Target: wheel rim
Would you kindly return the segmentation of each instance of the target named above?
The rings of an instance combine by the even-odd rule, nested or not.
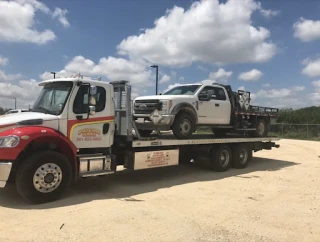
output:
[[[259,122],[258,129],[258,133],[261,135],[263,135],[265,130],[265,127],[263,122],[261,122],[260,124]]]
[[[191,128],[191,124],[189,120],[185,119],[181,121],[180,124],[180,133],[185,136],[186,135],[190,132]]]
[[[220,154],[219,158],[220,164],[222,167],[226,167],[229,163],[230,159],[230,155],[228,151],[224,150],[220,153]]]
[[[248,158],[248,151],[246,149],[242,149],[239,154],[239,160],[241,164],[245,164],[247,162]]]
[[[52,163],[46,163],[38,168],[35,173],[33,179],[33,184],[37,191],[41,192],[42,193],[48,193],[53,191],[57,189],[59,186],[62,180],[62,172],[61,168],[57,165]]]

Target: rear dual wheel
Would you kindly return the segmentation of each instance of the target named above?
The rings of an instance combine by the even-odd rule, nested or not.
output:
[[[252,151],[250,146],[246,144],[235,144],[231,149],[229,145],[222,145],[215,147],[212,148],[211,153],[211,163],[213,170],[219,172],[223,172],[227,171],[230,167],[231,166],[237,169],[241,169],[245,168],[252,159]]]

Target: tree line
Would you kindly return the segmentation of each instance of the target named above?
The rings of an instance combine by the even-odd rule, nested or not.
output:
[[[0,115],[2,115],[6,113],[6,112],[10,110],[5,108],[0,107]]]
[[[301,124],[320,124],[320,105],[319,107],[311,106],[313,107],[308,107],[295,110],[291,109],[283,109],[279,110],[278,121],[278,123],[282,123]]]

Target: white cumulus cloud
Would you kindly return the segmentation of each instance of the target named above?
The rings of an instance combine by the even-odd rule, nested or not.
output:
[[[17,100],[17,108],[26,108],[30,105],[32,106],[35,100],[39,94],[41,89],[42,88],[38,86],[38,82],[36,80],[30,79],[32,80],[22,80],[17,83],[19,84],[6,83],[0,82],[0,97],[1,106],[12,108],[14,108],[14,102],[9,99],[16,98]]]
[[[7,42],[27,42],[39,44],[43,44],[47,43],[56,39],[56,35],[53,31],[49,29],[41,30],[37,30],[35,25],[36,21],[36,16],[39,11],[45,14],[53,17],[58,19],[62,24],[68,23],[67,19],[65,18],[66,10],[57,10],[53,12],[43,3],[39,1],[35,0],[20,0],[12,1],[2,0],[0,3],[0,41]]]
[[[260,12],[264,17],[269,18],[276,16],[281,13],[279,12],[281,11],[276,10],[264,9],[260,9]]]
[[[226,71],[225,69],[221,68],[219,68],[217,72],[211,72],[209,75],[208,80],[210,80],[212,84],[212,82],[214,82],[227,83],[228,79],[232,76],[233,72],[231,71]]]
[[[259,91],[254,94],[255,98],[255,103],[256,101],[261,104],[259,105],[278,108],[288,108],[290,107],[295,108],[299,108],[305,106],[309,104],[306,99],[300,98],[301,94],[298,93],[306,89],[305,88],[304,86],[293,86],[291,87],[275,89],[269,89],[267,90],[263,89]]]
[[[313,77],[320,76],[320,57],[319,59],[313,60],[307,59],[303,61],[303,63],[305,66],[305,67],[302,71],[303,74],[309,76],[309,77]]]
[[[69,77],[75,74],[79,73],[85,76],[96,77],[105,77],[109,81],[114,81],[125,80],[129,81],[133,88],[137,88],[135,94],[139,96],[138,89],[142,94],[144,87],[149,87],[153,85],[155,79],[150,68],[140,63],[125,59],[112,57],[111,56],[102,58],[96,63],[93,61],[82,56],[75,56],[71,61],[67,63],[63,70],[57,72],[56,77]],[[40,75],[40,78],[44,80],[53,78],[53,75],[47,71]]]
[[[67,18],[66,19],[66,14],[69,12],[65,9],[57,8],[55,8],[55,10],[52,15],[53,15],[53,18],[58,18],[59,22],[65,27],[70,27],[70,24]]]
[[[293,97],[295,96],[297,92],[302,91],[306,88],[303,86],[293,86],[295,87],[285,88],[275,89],[265,90],[263,89],[257,92],[257,96],[263,98],[284,98]]]
[[[17,80],[23,76],[20,74],[8,74],[3,71],[0,70],[0,82],[8,82],[12,81]]]
[[[163,75],[159,82],[161,84],[167,82],[169,82],[171,80],[170,76],[169,76],[165,74],[166,75]]]
[[[238,79],[245,81],[256,81],[260,79],[262,77],[263,73],[260,71],[256,69],[253,69],[247,72],[243,72],[239,74]]]
[[[300,41],[305,42],[309,42],[315,40],[320,39],[320,20],[310,20],[302,18],[301,18],[296,22],[295,22],[293,26],[294,32],[294,37],[299,39]]]
[[[313,81],[312,84],[315,88],[318,92],[319,91],[320,94],[320,80],[317,81]]]
[[[117,47],[119,54],[128,56],[132,59],[137,59],[161,65],[182,67],[191,65],[194,62],[199,62],[220,64],[241,63],[249,63],[264,62],[269,60],[276,54],[276,46],[269,40],[270,32],[266,28],[259,26],[253,26],[251,17],[253,13],[262,8],[253,0],[229,0],[225,3],[221,3],[217,0],[205,0],[194,2],[188,10],[181,7],[175,6],[154,22],[154,27],[143,31],[140,35],[136,35],[130,36],[123,40]]]
[[[10,59],[0,56],[0,66],[6,66],[8,64],[9,60]]]

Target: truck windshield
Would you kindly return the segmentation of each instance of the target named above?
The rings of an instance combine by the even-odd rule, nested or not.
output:
[[[62,112],[66,103],[72,88],[73,84],[73,82],[55,82],[53,83],[49,83],[44,86],[40,94],[38,99],[35,103],[33,110],[35,112],[39,112],[51,114],[56,115],[60,115]]]
[[[184,86],[178,86],[171,89],[164,93],[163,95],[194,95],[201,85],[186,85]]]

